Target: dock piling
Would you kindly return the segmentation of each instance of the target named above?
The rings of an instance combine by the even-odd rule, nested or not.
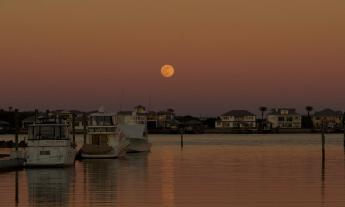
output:
[[[15,177],[15,199],[17,205],[19,201],[19,181],[18,176],[19,178],[18,170],[16,170]]]
[[[184,130],[182,127],[180,130],[180,137],[181,135],[180,142],[181,148],[183,148],[184,144]]]
[[[14,117],[15,131],[15,149],[17,153],[18,151],[18,138],[19,130],[18,115],[18,109],[15,109]]]
[[[83,134],[84,138],[83,136],[84,140],[84,144],[86,144],[87,134],[87,116],[85,112],[83,115]]]
[[[345,113],[344,111],[342,120],[343,124],[343,145],[345,151]]]
[[[324,160],[325,150],[325,123],[322,123],[322,157]]]

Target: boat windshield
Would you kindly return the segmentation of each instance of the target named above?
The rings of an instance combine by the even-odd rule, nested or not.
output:
[[[104,126],[109,126],[113,125],[113,121],[112,116],[93,116],[95,117],[91,117],[91,125]]]
[[[37,125],[39,126],[33,126],[29,127],[29,139],[34,140],[59,140],[68,139],[67,134],[68,134],[65,126],[47,126],[41,125],[43,126]]]

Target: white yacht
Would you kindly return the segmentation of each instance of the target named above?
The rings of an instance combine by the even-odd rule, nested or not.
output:
[[[77,151],[69,137],[68,125],[64,123],[60,122],[46,120],[39,123],[35,123],[29,127],[28,138],[27,142],[28,146],[25,153],[25,161],[24,165],[28,167],[41,166],[69,166],[74,165],[76,155]]]
[[[123,156],[126,154],[129,142],[121,131],[116,128],[114,121],[115,114],[111,113],[104,112],[104,109],[101,108],[98,113],[94,113],[89,116],[89,120],[87,128],[87,133],[88,135],[83,146],[80,151],[81,158],[115,158]]]
[[[124,133],[126,137],[129,141],[128,152],[149,152],[151,148],[151,143],[148,142],[148,135],[146,127],[144,124],[119,124],[117,127]]]

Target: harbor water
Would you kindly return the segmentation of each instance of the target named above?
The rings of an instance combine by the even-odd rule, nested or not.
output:
[[[343,135],[339,134],[326,135],[326,151],[324,164],[321,157],[321,136],[317,134],[308,134],[286,135],[282,134],[258,135],[184,135],[184,148],[180,149],[180,135],[150,135],[149,138],[152,143],[152,152],[129,154],[123,159],[90,160],[76,161],[75,166],[67,168],[42,168],[24,169],[19,171],[18,202],[16,202],[15,171],[5,172],[0,172],[0,206],[81,206],[162,207],[186,206],[191,207],[209,206],[264,207],[290,207],[345,206],[345,155],[343,145]],[[12,135],[1,135],[0,140],[13,139]],[[12,149],[0,149],[0,153],[7,153]],[[78,136],[79,147],[82,142],[82,136]]]

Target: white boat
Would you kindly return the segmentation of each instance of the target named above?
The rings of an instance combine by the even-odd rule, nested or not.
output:
[[[80,154],[81,158],[115,158],[123,156],[126,154],[129,142],[126,138],[121,131],[117,130],[114,122],[114,118],[115,114],[111,113],[104,112],[104,110],[100,108],[99,112],[89,115],[89,122],[87,128],[87,133],[88,135],[86,141],[80,150]]]
[[[124,133],[126,137],[129,141],[129,144],[127,152],[149,152],[151,148],[151,143],[149,143],[148,139],[148,135],[146,127],[144,124],[119,124],[117,127]]]
[[[60,123],[46,121],[39,123],[35,123],[29,127],[28,138],[27,142],[29,146],[26,148],[25,157],[26,160],[24,164],[26,167],[43,166],[41,167],[55,166],[70,166],[74,165],[76,155],[77,151],[74,147],[72,142],[69,137],[68,125],[64,123]]]

